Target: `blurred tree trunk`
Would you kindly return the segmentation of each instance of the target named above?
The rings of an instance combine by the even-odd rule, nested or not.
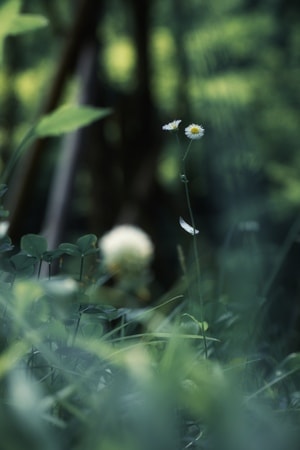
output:
[[[42,139],[35,142],[31,149],[29,149],[16,170],[16,174],[12,180],[7,198],[7,208],[11,211],[10,226],[10,235],[14,241],[18,240],[24,232],[38,232],[42,223],[36,223],[34,229],[27,229],[28,219],[34,215],[34,209],[36,206],[32,200],[36,189],[36,185],[40,168],[42,153],[45,153],[45,149],[47,140]],[[73,26],[68,36],[67,42],[56,72],[47,101],[43,109],[43,113],[47,114],[57,107],[65,89],[66,83],[73,71],[79,56],[79,54],[89,35],[94,33],[98,18],[98,9],[101,4],[98,0],[82,0],[75,15]]]
[[[92,177],[92,187],[91,192],[92,200],[91,227],[98,235],[116,223],[127,222],[139,222],[145,212],[146,205],[149,198],[154,180],[157,158],[159,150],[157,133],[155,129],[155,112],[150,88],[151,82],[151,64],[149,54],[149,32],[150,28],[149,15],[152,3],[148,0],[143,2],[132,0],[128,4],[133,25],[133,39],[137,57],[135,77],[137,81],[133,92],[124,94],[115,90],[110,86],[106,86],[103,93],[104,104],[109,104],[110,98],[114,103],[114,115],[111,123],[113,132],[115,126],[120,132],[120,138],[115,147],[107,137],[109,127],[103,135],[102,127],[93,127],[96,133],[98,128],[98,147],[103,147],[101,152],[97,148],[89,151],[89,171]]]
[[[151,67],[149,43],[150,37],[150,14],[152,2],[148,0],[143,1],[135,0],[130,1],[134,27],[133,36],[137,56],[136,67],[136,76],[137,84],[135,93],[131,103],[132,110],[131,111],[132,116],[128,118],[128,110],[124,111],[122,127],[122,134],[124,137],[122,153],[122,162],[124,177],[123,182],[125,190],[123,200],[123,204],[119,213],[118,222],[134,222],[138,219],[141,207],[146,205],[146,201],[150,193],[155,171],[158,153],[158,143],[157,134],[155,126],[155,113],[151,91]]]
[[[102,104],[110,106],[114,104],[114,114],[104,122],[91,126],[94,136],[91,141],[93,148],[89,144],[88,161],[88,171],[91,175],[91,203],[90,229],[98,236],[118,223],[131,223],[143,227],[151,236],[155,242],[160,243],[156,249],[155,265],[154,269],[159,283],[169,286],[173,282],[177,274],[174,264],[176,250],[173,246],[171,229],[174,224],[169,224],[168,213],[170,207],[170,199],[156,181],[156,171],[162,136],[161,125],[156,119],[156,113],[151,90],[152,72],[150,52],[151,10],[154,2],[146,1],[131,0],[128,4],[131,21],[133,28],[132,36],[136,53],[135,88],[132,92],[126,93],[117,90],[108,83],[102,87]],[[108,135],[116,130],[121,134],[117,140],[109,139]],[[99,88],[94,95],[98,95]]]
[[[74,184],[79,166],[90,143],[90,131],[88,127],[85,129],[81,129],[66,136],[63,141],[61,154],[59,156],[51,185],[48,204],[47,207],[42,232],[47,239],[49,248],[54,249],[57,247],[65,233],[66,226],[71,212],[72,198],[74,191]],[[95,81],[97,70],[98,44],[95,34],[93,34],[82,49],[79,59],[77,73],[81,88],[80,97],[77,103],[90,105],[94,103]]]

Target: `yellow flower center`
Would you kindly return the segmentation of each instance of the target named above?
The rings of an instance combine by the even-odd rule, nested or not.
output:
[[[190,130],[191,133],[194,134],[198,134],[199,132],[199,128],[197,127],[192,127]]]

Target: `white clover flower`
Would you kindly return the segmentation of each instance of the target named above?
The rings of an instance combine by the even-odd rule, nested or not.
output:
[[[120,273],[127,272],[138,272],[146,268],[149,264],[153,256],[154,251],[154,247],[152,242],[148,235],[138,227],[130,225],[120,225],[105,234],[99,241],[99,245],[105,267],[110,271]]]
[[[179,125],[181,122],[181,120],[175,120],[171,122],[162,126],[162,129],[166,131],[174,131],[178,130]]]
[[[200,139],[204,134],[204,129],[201,125],[195,124],[194,123],[185,128],[185,133],[188,138],[193,140]]]

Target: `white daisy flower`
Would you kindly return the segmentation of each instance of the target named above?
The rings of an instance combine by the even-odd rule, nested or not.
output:
[[[130,225],[120,225],[105,234],[99,241],[99,245],[103,260],[103,262],[107,269],[114,273],[115,272],[135,272],[145,269],[152,259],[154,251],[154,246],[148,235],[138,227]]]
[[[194,123],[185,128],[185,133],[188,138],[193,140],[200,139],[204,134],[204,129],[201,125],[195,124]]]
[[[175,120],[171,122],[162,126],[162,129],[166,131],[174,131],[178,130],[179,125],[181,122],[181,120]]]

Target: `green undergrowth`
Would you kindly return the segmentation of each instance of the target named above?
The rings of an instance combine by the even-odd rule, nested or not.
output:
[[[0,410],[1,448],[62,449],[182,449],[186,448],[209,449],[296,449],[299,436],[299,382],[300,354],[291,354],[279,363],[261,355],[240,355],[231,359],[226,358],[231,324],[224,319],[221,326],[205,325],[209,357],[205,356],[200,322],[185,310],[183,294],[143,308],[118,308],[103,302],[107,290],[105,272],[101,267],[96,235],[84,235],[74,243],[63,243],[54,251],[48,251],[45,238],[30,233],[22,238],[20,251],[13,254],[13,246],[8,236],[2,237],[0,244],[1,255],[0,290],[1,320],[0,388],[1,396]],[[74,258],[75,273],[51,275],[51,265],[58,258],[61,262],[65,257]],[[97,268],[92,274],[86,258],[93,259]],[[48,276],[41,277],[42,266],[47,266]]]

